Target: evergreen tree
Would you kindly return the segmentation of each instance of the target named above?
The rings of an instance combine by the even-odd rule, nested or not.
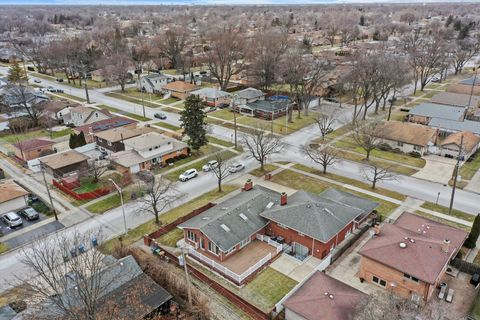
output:
[[[206,135],[206,124],[205,120],[206,116],[203,103],[199,97],[194,95],[190,95],[185,102],[185,108],[180,114],[181,127],[184,128],[184,132],[189,138],[188,143],[193,150],[197,150],[208,143]]]
[[[74,149],[76,146],[76,139],[77,135],[75,133],[71,133],[70,136],[69,141],[69,145],[70,149]]]
[[[360,26],[365,26],[365,17],[362,15],[360,18],[360,23],[359,21]]]
[[[453,17],[454,16],[450,15],[449,16],[447,19],[446,24],[445,22],[445,27],[446,27],[448,28],[453,21]]]
[[[82,130],[78,135],[77,138],[77,147],[79,147],[83,146],[87,144],[86,141],[86,139]]]
[[[475,248],[477,240],[480,234],[480,215],[477,214],[473,223],[472,228],[468,237],[466,240],[464,245],[468,248],[470,249]]]
[[[83,132],[80,132],[78,135],[74,133],[73,133],[70,135],[69,144],[70,149],[73,149],[86,145],[86,140]]]
[[[27,81],[28,79],[24,69],[23,69],[17,61],[16,60],[10,68],[9,71],[7,78],[10,82],[17,84],[19,84]]]

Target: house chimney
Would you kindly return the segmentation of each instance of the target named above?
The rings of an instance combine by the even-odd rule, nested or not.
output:
[[[374,226],[374,233],[375,235],[379,235],[381,231],[381,227],[380,223],[375,223]]]
[[[442,244],[442,250],[444,253],[448,253],[449,251],[451,241],[447,239],[445,239]]]
[[[243,190],[246,191],[248,191],[252,189],[253,187],[253,183],[251,179],[248,179],[244,185],[244,186]]]
[[[282,192],[280,200],[280,205],[282,205],[282,206],[287,204],[287,194],[284,192]]]

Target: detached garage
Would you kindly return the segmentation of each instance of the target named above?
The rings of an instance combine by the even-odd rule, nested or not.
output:
[[[10,179],[0,182],[0,215],[11,211],[15,211],[24,207],[27,206],[27,195],[30,193],[14,181]]]

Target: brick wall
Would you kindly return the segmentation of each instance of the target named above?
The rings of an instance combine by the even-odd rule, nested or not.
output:
[[[375,276],[386,281],[386,288],[395,293],[408,299],[411,298],[412,293],[415,293],[426,300],[431,296],[435,287],[420,280],[417,282],[404,278],[404,273],[362,256],[361,260],[360,269],[358,276],[366,281],[375,285],[372,280],[373,276]],[[391,286],[392,281],[397,285],[395,287]]]

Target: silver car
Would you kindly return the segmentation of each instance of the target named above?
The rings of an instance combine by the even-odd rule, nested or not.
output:
[[[231,173],[235,173],[240,171],[244,169],[246,167],[241,163],[236,163],[232,164],[229,168],[229,172]]]
[[[202,169],[204,172],[208,172],[217,167],[218,166],[218,162],[215,160],[210,160],[212,161],[208,161],[202,168]]]
[[[3,219],[6,225],[11,228],[17,227],[23,225],[23,222],[19,215],[13,212],[7,212],[3,217]]]

